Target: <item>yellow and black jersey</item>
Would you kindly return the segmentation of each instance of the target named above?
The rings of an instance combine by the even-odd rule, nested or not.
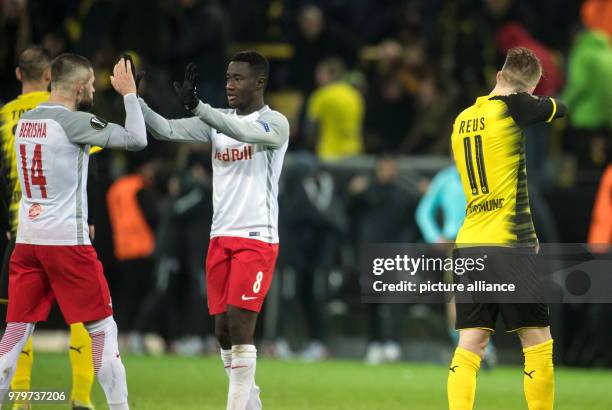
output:
[[[14,100],[4,105],[0,110],[0,137],[1,139],[0,150],[1,161],[0,166],[2,170],[0,180],[4,187],[5,194],[9,196],[5,200],[8,206],[9,216],[9,227],[13,236],[16,235],[18,220],[18,214],[19,204],[21,197],[21,187],[18,180],[17,164],[14,147],[14,133],[18,122],[22,114],[32,109],[49,98],[49,93],[45,91],[39,91],[21,95]],[[2,214],[2,218],[6,217]]]
[[[526,93],[518,93],[505,96],[485,96],[477,98],[476,102],[460,114],[454,122],[452,137],[452,149],[467,200],[466,217],[456,239],[458,246],[469,244],[499,244],[505,246],[536,246],[537,239],[532,220],[528,196],[524,138],[523,129],[528,125],[540,122],[549,122],[553,119],[565,115],[566,107],[557,100],[547,97],[536,97]]]

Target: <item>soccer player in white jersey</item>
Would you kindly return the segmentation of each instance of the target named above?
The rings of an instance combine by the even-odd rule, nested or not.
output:
[[[206,266],[206,279],[209,313],[215,316],[215,332],[221,347],[221,356],[229,379],[228,410],[261,409],[259,389],[255,382],[256,352],[253,339],[256,321],[271,282],[278,251],[278,182],[289,137],[289,123],[281,113],[271,110],[264,102],[264,92],[268,76],[269,65],[265,57],[255,51],[244,51],[233,56],[226,72],[226,91],[230,109],[216,109],[198,100],[195,86],[197,79],[197,69],[193,63],[187,66],[183,84],[175,83],[175,88],[186,108],[196,116],[184,119],[168,120],[155,113],[140,99],[147,127],[155,138],[179,142],[195,142],[210,143],[212,147],[214,213]]]
[[[120,358],[117,341],[117,327],[112,315],[112,304],[102,266],[90,241],[87,220],[87,171],[91,145],[130,150],[140,150],[147,146],[145,123],[136,95],[136,87],[129,63],[122,59],[114,68],[111,82],[116,91],[123,96],[126,113],[125,127],[110,123],[85,111],[93,104],[94,85],[94,72],[87,58],[72,54],[62,54],[53,61],[51,68],[51,93],[47,102],[22,115],[15,133],[15,150],[17,157],[19,180],[23,193],[20,204],[16,245],[10,261],[9,274],[9,299],[6,330],[0,342],[0,404],[3,400],[14,372],[18,356],[34,329],[35,323],[47,319],[52,303],[56,299],[67,324],[83,322],[91,336],[94,371],[104,391],[111,410],[128,410],[128,400],[125,370]]]

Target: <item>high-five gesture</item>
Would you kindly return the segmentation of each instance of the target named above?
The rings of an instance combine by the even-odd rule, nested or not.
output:
[[[134,78],[137,91],[140,91],[140,84],[145,77],[146,76],[146,72],[141,70],[137,72],[136,70],[136,66],[133,59],[131,55],[127,53],[123,53],[125,54],[122,54],[122,58],[126,61],[126,66],[128,62],[131,66],[131,71]]]
[[[198,79],[197,66],[192,62],[187,65],[185,72],[183,84],[174,81],[174,87],[177,94],[180,97],[181,101],[187,110],[192,111],[198,104],[199,100],[197,94],[197,87],[196,87]]]
[[[117,92],[123,96],[132,93],[136,94],[137,90],[135,80],[133,75],[131,59],[126,60],[123,56],[115,65],[113,69],[113,75],[110,76],[112,86]]]
[[[195,114],[190,118],[169,120],[151,110],[143,99],[139,99],[148,130],[154,138],[168,141],[210,143],[213,154],[212,163],[214,188],[213,203],[214,214],[207,260],[206,287],[209,313],[214,316],[223,363],[229,378],[228,402],[226,408],[231,410],[262,409],[260,390],[255,381],[257,350],[253,342],[253,334],[259,314],[271,285],[278,253],[278,204],[277,195],[283,160],[289,141],[289,123],[285,116],[265,105],[264,92],[268,77],[269,63],[264,56],[255,51],[245,51],[234,55],[227,67],[226,82],[229,109],[217,109],[199,101],[197,93],[198,71],[194,63],[187,64],[183,82],[174,82],[174,88],[185,108]],[[249,201],[235,200],[248,197]]]

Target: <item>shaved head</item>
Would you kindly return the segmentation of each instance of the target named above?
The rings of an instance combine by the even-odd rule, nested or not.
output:
[[[93,105],[93,98],[95,90],[94,85],[95,78],[92,66],[88,59],[79,55],[66,53],[61,55],[54,59],[51,68],[51,96],[62,94],[74,99],[74,104],[76,108],[82,111],[89,111]]]
[[[51,89],[70,88],[78,81],[87,82],[90,78],[92,74],[92,66],[88,59],[79,55],[66,53],[67,54],[62,54],[54,59],[51,68]]]

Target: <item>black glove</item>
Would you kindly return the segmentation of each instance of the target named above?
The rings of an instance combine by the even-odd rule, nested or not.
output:
[[[174,88],[181,101],[187,110],[191,111],[196,108],[199,102],[196,85],[198,80],[197,66],[192,62],[187,65],[185,71],[184,80],[182,85],[178,82],[174,82]]]
[[[121,56],[126,62],[126,68],[127,66],[127,61],[130,61],[132,74],[134,78],[136,87],[138,91],[141,80],[145,77],[146,73],[143,71],[136,73],[136,69],[132,58],[130,54],[126,53],[125,53]]]

